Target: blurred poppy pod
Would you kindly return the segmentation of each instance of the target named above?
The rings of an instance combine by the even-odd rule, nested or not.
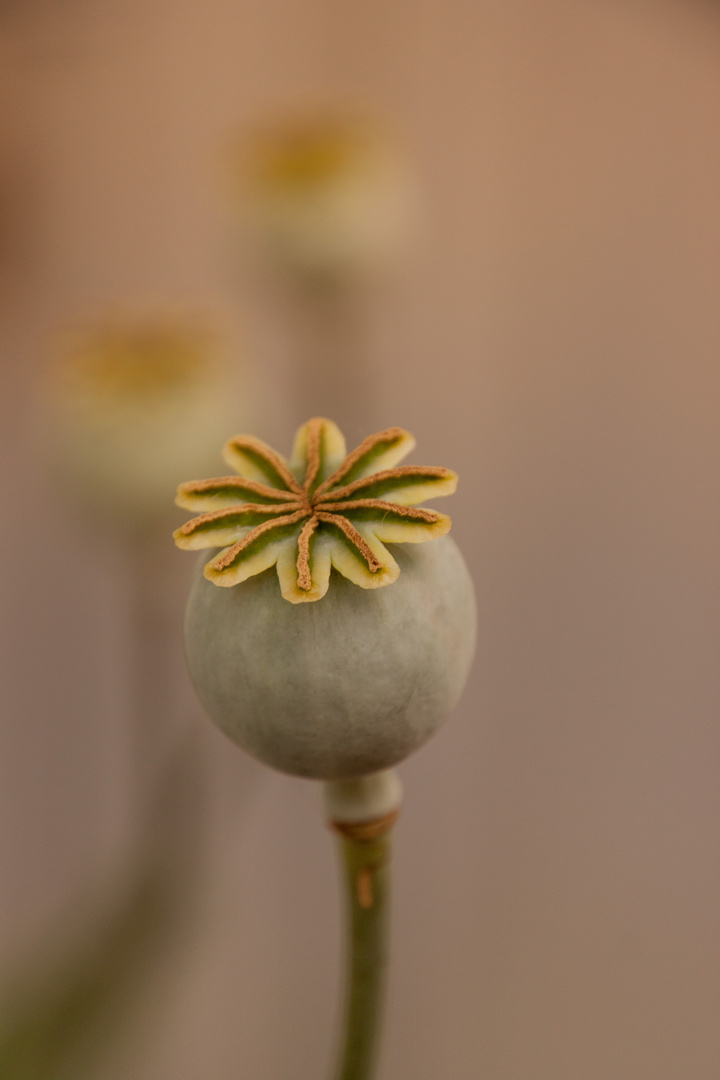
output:
[[[60,343],[62,361],[56,365],[46,398],[53,457],[63,479],[87,510],[129,529],[166,513],[167,502],[182,475],[206,468],[214,456],[218,429],[252,418],[252,389],[242,392],[234,385],[222,335],[187,314],[153,312],[141,315],[111,314],[68,333]]]
[[[330,278],[367,273],[393,258],[404,247],[414,216],[415,193],[410,174],[397,143],[380,123],[351,113],[330,110],[277,119],[245,139],[238,152],[235,172],[241,213],[259,245],[274,262],[302,276]]]

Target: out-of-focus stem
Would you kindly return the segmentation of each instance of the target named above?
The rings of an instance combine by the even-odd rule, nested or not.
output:
[[[182,676],[182,644],[179,628],[183,619],[179,601],[183,594],[182,582],[174,579],[175,567],[165,558],[167,542],[164,528],[134,533],[127,538],[125,547],[128,579],[128,631],[131,649],[127,677],[130,688],[130,762],[138,829],[145,833],[151,821],[158,789],[165,784],[170,760],[177,752],[179,741],[186,733],[182,718],[178,722],[179,708],[184,704],[177,688]]]
[[[295,292],[293,336],[296,344],[296,382],[292,394],[300,416],[323,415],[334,417],[344,431],[353,437],[365,425],[373,425],[377,414],[379,386],[368,351],[368,296],[360,283],[342,279],[304,282]]]

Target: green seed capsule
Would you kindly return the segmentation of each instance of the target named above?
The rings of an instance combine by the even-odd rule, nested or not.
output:
[[[330,587],[320,603],[288,604],[281,594],[274,569],[270,569],[231,589],[217,588],[198,568],[188,602],[185,629],[188,665],[198,696],[213,721],[237,744],[260,760],[286,773],[318,779],[341,779],[360,776],[393,766],[424,744],[448,717],[464,687],[474,652],[476,615],[473,587],[466,565],[453,539],[445,536],[430,543],[396,546],[393,552],[401,571],[396,581],[388,588],[362,589],[334,571]]]

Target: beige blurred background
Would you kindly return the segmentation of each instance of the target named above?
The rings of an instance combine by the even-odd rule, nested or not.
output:
[[[0,958],[7,973],[39,954],[82,892],[118,872],[137,832],[130,784],[127,566],[108,538],[87,532],[51,482],[38,443],[35,410],[51,326],[117,297],[200,298],[229,310],[274,394],[259,434],[284,450],[302,416],[293,397],[293,320],[234,253],[222,176],[222,147],[263,110],[336,96],[369,104],[402,131],[422,193],[422,220],[412,255],[366,303],[363,331],[369,375],[379,384],[373,424],[402,424],[418,436],[416,461],[449,465],[462,475],[451,513],[477,588],[480,624],[476,667],[458,713],[436,740],[402,768],[407,800],[397,837],[393,967],[381,1080],[711,1080],[720,1075],[720,800],[718,499],[720,378],[720,8],[697,0],[386,3],[65,0],[0,5],[0,280],[2,284],[2,727],[0,733]],[[340,923],[334,852],[311,785],[272,774],[234,750],[201,716],[183,676],[179,624],[172,699],[179,725],[196,731],[210,778],[200,885],[186,929],[152,970],[150,998],[97,1072],[98,1080],[311,1080],[328,1073],[333,1048]],[[366,433],[341,399],[336,402],[351,443]],[[167,561],[179,581],[191,572],[185,557],[168,547]]]

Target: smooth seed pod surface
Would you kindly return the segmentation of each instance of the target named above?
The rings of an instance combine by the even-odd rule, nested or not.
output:
[[[390,587],[365,591],[336,573],[326,596],[315,604],[291,605],[280,594],[274,568],[229,589],[219,589],[201,575],[205,555],[196,572],[187,607],[185,629],[188,664],[196,692],[212,720],[237,744],[264,762],[286,773],[324,780],[360,776],[393,766],[420,747],[446,719],[462,692],[474,653],[476,615],[473,585],[464,560],[452,539],[446,536],[428,543],[392,547],[402,573]]]

